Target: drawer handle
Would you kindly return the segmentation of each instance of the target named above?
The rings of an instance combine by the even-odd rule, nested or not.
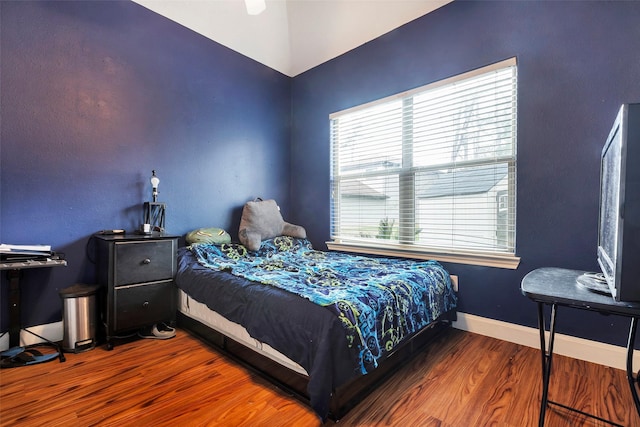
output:
[[[145,301],[142,306],[144,307],[142,308],[146,308],[145,309],[149,307],[149,302],[147,301]]]
[[[151,262],[152,261],[148,258],[147,258],[143,260],[142,263],[143,264],[150,264]]]

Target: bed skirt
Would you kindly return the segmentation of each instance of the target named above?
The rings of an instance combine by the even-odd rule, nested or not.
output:
[[[178,310],[177,317],[178,326],[192,333],[230,358],[266,379],[284,392],[298,399],[309,406],[310,400],[307,388],[309,377],[305,374],[284,366],[272,357],[257,352],[253,349],[208,326],[201,321]],[[450,327],[456,316],[455,312],[446,313],[439,319],[418,333],[398,348],[372,372],[362,376],[356,377],[333,391],[330,406],[329,418],[337,421],[376,389],[396,371],[407,364],[410,360]]]

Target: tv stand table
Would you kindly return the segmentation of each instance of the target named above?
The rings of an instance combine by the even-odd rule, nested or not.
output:
[[[605,295],[593,292],[581,287],[576,284],[576,279],[585,272],[558,268],[541,268],[528,273],[523,279],[521,285],[522,293],[537,303],[542,361],[543,386],[539,422],[540,427],[544,426],[546,409],[550,404],[614,425],[620,425],[613,422],[552,401],[548,399],[548,392],[552,363],[557,310],[561,306],[623,316],[631,319],[627,350],[626,370],[628,382],[636,409],[640,417],[640,400],[638,394],[638,385],[640,374],[635,379],[633,373],[633,358],[635,339],[640,311],[640,303],[617,302],[609,295]],[[546,325],[545,327],[544,305],[549,305],[551,309],[548,347],[545,339]]]

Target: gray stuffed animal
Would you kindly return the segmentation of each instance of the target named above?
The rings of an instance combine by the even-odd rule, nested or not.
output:
[[[268,239],[283,235],[288,236],[302,238],[306,238],[306,231],[303,227],[285,222],[282,217],[278,206],[275,200],[260,200],[247,202],[244,206],[239,228],[239,240],[246,248],[252,251],[258,250],[262,241]]]

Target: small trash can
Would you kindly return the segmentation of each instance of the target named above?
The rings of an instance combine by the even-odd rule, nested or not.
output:
[[[63,323],[64,329],[62,347],[63,351],[77,353],[93,349],[96,345],[96,324],[97,320],[96,301],[96,295],[100,286],[93,285],[76,284],[59,291],[63,304]]]

